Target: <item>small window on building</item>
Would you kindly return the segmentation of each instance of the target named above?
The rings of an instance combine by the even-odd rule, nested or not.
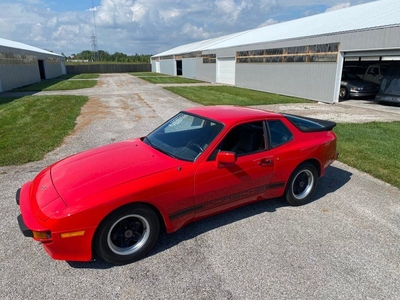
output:
[[[331,43],[327,44],[311,45],[306,45],[291,47],[270,49],[239,51],[236,54],[236,63],[294,63],[300,62],[302,63],[323,62],[336,62],[339,49],[339,43]]]
[[[204,64],[215,63],[216,63],[216,54],[208,54],[206,55],[202,55],[203,61]]]

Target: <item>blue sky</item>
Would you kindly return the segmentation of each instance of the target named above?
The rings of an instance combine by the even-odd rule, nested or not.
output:
[[[212,0],[193,1],[187,0],[44,0],[1,0],[0,7],[0,38],[9,39],[52,51],[58,53],[63,53],[67,56],[85,50],[92,50],[91,37],[94,32],[94,14],[95,18],[98,49],[106,51],[110,53],[121,52],[131,55],[136,54],[156,54],[180,45],[197,41],[221,36],[262,26],[266,26],[332,10],[339,9],[372,1],[370,0]]]

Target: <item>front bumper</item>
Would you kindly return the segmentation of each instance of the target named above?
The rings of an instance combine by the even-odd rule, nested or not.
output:
[[[17,218],[19,226],[19,227],[21,231],[25,237],[29,237],[33,238],[33,232],[28,228],[24,222],[21,213]]]
[[[18,206],[20,202],[20,197],[21,189],[18,189],[16,193],[16,200]]]
[[[25,237],[33,237],[33,233],[32,232],[26,225],[23,220],[22,214],[20,214],[17,218],[19,226],[19,227],[21,231]],[[18,206],[20,202],[20,197],[21,189],[18,189],[16,193],[16,200]]]
[[[51,230],[38,222],[41,222],[35,218],[37,211],[33,208],[29,197],[29,193],[31,182],[25,184],[22,188],[17,191],[16,196],[16,202],[20,207],[21,214],[17,218],[18,224],[23,236],[32,238],[37,241],[41,242],[44,249],[53,259],[72,261],[90,261],[92,258],[92,238],[95,232],[96,227],[87,227],[80,229],[85,231],[85,235],[71,238],[62,238],[62,233],[65,232],[77,231],[74,229],[65,231]],[[51,222],[50,218],[46,223]],[[50,227],[54,229],[51,225]]]
[[[25,237],[34,237],[33,231],[39,232],[43,232],[48,231],[48,229],[39,224],[33,216],[32,214],[31,203],[29,200],[29,190],[32,182],[27,182],[22,188],[17,190],[16,195],[16,201],[17,205],[20,205],[21,214],[17,218],[18,223],[21,231]],[[39,240],[41,239],[36,239]]]
[[[376,92],[370,92],[366,91],[368,92],[362,91],[349,91],[349,96],[352,97],[356,98],[359,97],[372,97],[376,95],[378,93]]]

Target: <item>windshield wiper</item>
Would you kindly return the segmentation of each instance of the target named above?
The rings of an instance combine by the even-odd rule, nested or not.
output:
[[[164,150],[159,147],[158,147],[151,143],[150,139],[146,137],[145,138],[144,140],[153,148],[161,152],[162,153],[174,158],[178,158],[177,157],[170,153]]]
[[[145,137],[143,141],[149,145],[150,146],[154,148],[154,147],[149,138]]]

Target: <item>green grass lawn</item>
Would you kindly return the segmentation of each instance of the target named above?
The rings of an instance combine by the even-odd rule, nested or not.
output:
[[[372,123],[354,124],[338,124],[334,130],[338,137],[337,147],[339,152],[339,160],[344,163],[364,172],[368,173],[375,177],[400,188],[400,141],[399,137],[400,129],[400,122],[370,122]]]
[[[55,79],[51,79],[42,81],[38,83],[19,88],[12,90],[17,92],[24,91],[47,91],[68,90],[73,90],[87,88],[92,88],[97,84],[97,80],[69,80],[57,78]],[[78,79],[75,76],[74,79]]]
[[[193,86],[189,87],[165,87],[165,89],[170,91],[194,102],[203,104],[204,105],[233,105],[246,106],[270,104],[301,103],[311,103],[311,101],[303,99],[268,93],[230,86]]]
[[[13,165],[18,165],[33,161],[41,160],[45,154],[54,149],[61,144],[64,138],[74,129],[76,120],[80,113],[81,107],[87,102],[88,98],[84,96],[28,96],[21,98],[0,98],[0,166]]]

